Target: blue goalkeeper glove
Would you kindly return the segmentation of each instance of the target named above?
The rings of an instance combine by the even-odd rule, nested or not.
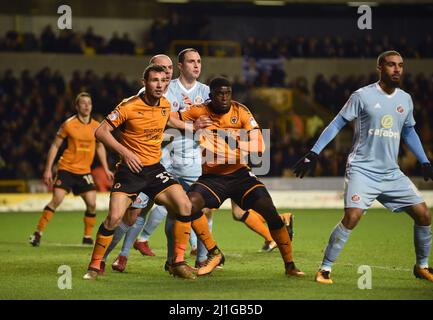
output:
[[[422,166],[422,174],[424,178],[425,181],[428,181],[429,179],[433,180],[433,168],[431,164],[432,163],[423,163]]]
[[[317,163],[318,154],[314,153],[315,152],[310,151],[303,157],[294,165],[293,170],[296,176],[302,179],[305,175],[309,173],[314,174]]]

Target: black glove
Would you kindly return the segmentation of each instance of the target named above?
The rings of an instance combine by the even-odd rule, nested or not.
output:
[[[302,179],[307,173],[312,173],[313,175],[316,167],[318,155],[314,152],[310,151],[303,157],[294,165],[293,170],[296,176]]]
[[[432,163],[423,163],[422,166],[422,174],[424,178],[425,181],[428,181],[429,179],[433,180],[433,168],[431,164]]]

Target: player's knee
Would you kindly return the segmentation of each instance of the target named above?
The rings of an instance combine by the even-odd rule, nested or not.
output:
[[[204,202],[203,199],[198,193],[194,192],[191,192],[187,194],[190,201],[191,207],[191,208],[190,212],[195,213],[196,213],[202,210],[204,206]]]
[[[178,201],[177,206],[177,212],[182,216],[187,216],[191,215],[192,206],[190,200],[187,198],[189,197],[185,197]]]
[[[108,229],[112,230],[119,226],[123,218],[123,214],[121,214],[113,212],[109,212],[109,214],[105,220],[105,225],[107,228]]]
[[[427,226],[431,225],[431,212],[427,209],[426,208],[422,214],[418,216],[417,223],[419,225],[423,226]]]
[[[53,198],[49,204],[47,206],[55,210],[56,209],[58,208],[62,201],[62,200],[54,198]]]
[[[86,204],[87,212],[94,213],[96,210],[96,203],[88,203]]]
[[[346,211],[344,217],[342,221],[343,226],[348,229],[351,230],[355,228],[359,221],[362,215],[362,211],[361,213],[359,213],[355,211]]]
[[[112,217],[108,216],[104,222],[104,226],[109,230],[113,230],[117,228],[120,225],[122,218],[118,217]]]
[[[263,197],[254,202],[253,206],[251,208],[261,214],[265,220],[270,230],[273,230],[278,229],[284,226],[284,224],[278,213],[278,212],[275,207],[271,198],[269,197]]]

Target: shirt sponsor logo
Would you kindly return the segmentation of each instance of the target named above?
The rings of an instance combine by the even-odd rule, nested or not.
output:
[[[381,122],[382,128],[378,129],[379,128],[373,128],[368,130],[368,134],[374,136],[383,137],[399,139],[400,135],[399,131],[386,130],[389,129],[393,126],[393,117],[390,115],[385,115],[381,118]]]
[[[393,138],[397,139],[400,137],[400,133],[396,131],[386,130],[382,128],[380,129],[369,129],[367,134],[382,137]]]
[[[381,119],[381,124],[383,128],[388,129],[392,127],[393,123],[393,117],[390,115],[384,115]]]

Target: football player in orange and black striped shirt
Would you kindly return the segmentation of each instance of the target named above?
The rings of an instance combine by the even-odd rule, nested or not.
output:
[[[200,141],[203,152],[203,174],[190,188],[188,193],[192,206],[192,225],[199,223],[203,220],[202,208],[218,208],[229,197],[244,210],[252,209],[262,215],[266,221],[273,239],[277,244],[285,264],[286,275],[301,276],[305,274],[295,266],[292,255],[292,244],[286,227],[279,215],[266,188],[251,171],[241,155],[246,152],[263,152],[265,147],[260,129],[252,114],[244,105],[231,100],[232,91],[230,82],[224,78],[214,78],[210,84],[210,102],[200,105],[195,105],[185,112],[172,114],[186,121],[191,120],[193,121],[203,116],[209,117],[213,124],[202,130]],[[240,129],[249,134],[249,140],[238,140]]]
[[[97,143],[94,134],[95,129],[98,127],[99,123],[91,118],[92,104],[90,95],[86,92],[82,92],[75,98],[75,103],[77,114],[66,120],[61,126],[49,150],[43,178],[44,182],[48,185],[53,184],[52,171],[53,163],[60,147],[65,139],[67,139],[67,147],[58,161],[57,172],[56,176],[54,180],[52,200],[46,206],[43,211],[35,232],[30,239],[30,243],[34,246],[39,246],[42,234],[47,224],[52,217],[56,209],[62,202],[66,194],[71,191],[76,195],[80,195],[83,199],[86,205],[86,210],[84,220],[85,227],[84,231],[83,244],[94,244],[91,235],[96,219],[96,192],[95,187],[91,173],[91,166],[96,151],[101,163],[108,178],[113,180],[113,173],[109,170],[106,158],[106,152],[102,143]]]
[[[186,129],[186,124],[178,119],[170,119],[170,103],[163,97],[167,84],[164,66],[151,64],[146,69],[143,75],[144,92],[123,101],[107,117],[95,132],[96,137],[106,145],[120,154],[122,159],[117,168],[111,193],[109,211],[107,217],[99,228],[90,264],[83,279],[90,280],[95,279],[101,270],[101,262],[106,251],[113,238],[114,231],[122,219],[127,209],[140,192],[145,193],[151,201],[166,206],[170,214],[177,215],[177,220],[174,229],[175,246],[174,250],[175,256],[172,270],[175,276],[191,279],[197,278],[184,261],[184,252],[188,243],[191,225],[190,217],[191,213],[191,204],[182,187],[165,169],[160,163],[162,142],[164,129],[167,124],[178,129]],[[218,250],[206,223],[204,230],[200,230],[209,243],[213,243],[215,250]],[[118,141],[113,137],[112,132],[115,128],[120,128],[120,140]],[[148,207],[152,206],[151,202]]]

